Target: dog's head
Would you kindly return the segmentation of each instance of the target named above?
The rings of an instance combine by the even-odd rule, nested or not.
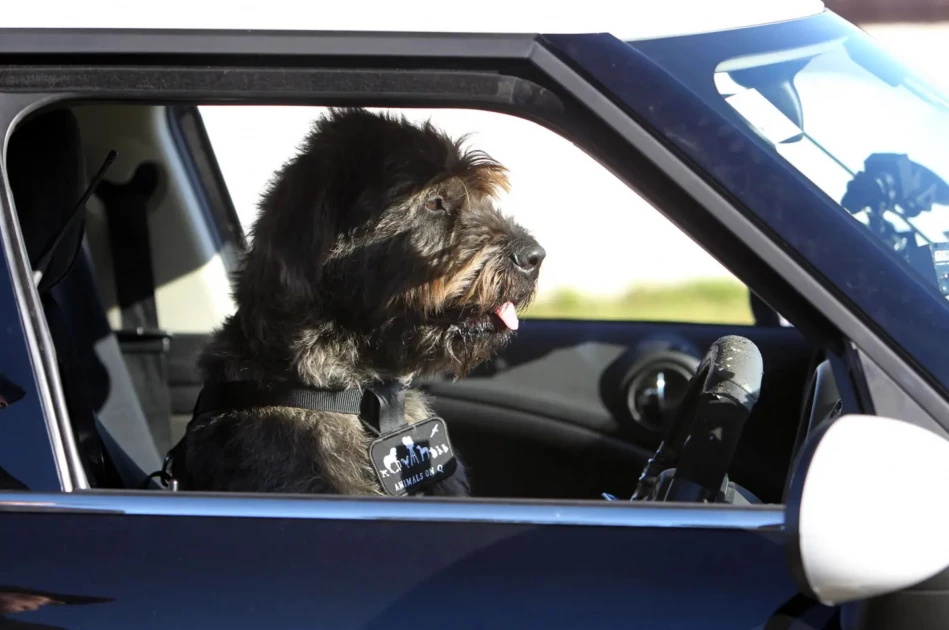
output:
[[[364,339],[363,353],[382,370],[405,373],[447,370],[460,375],[489,357],[509,339],[518,326],[517,312],[532,300],[545,251],[525,229],[502,214],[496,206],[497,196],[509,186],[505,168],[483,152],[469,150],[429,124],[414,125],[401,118],[375,114],[359,109],[334,110],[316,123],[297,156],[279,171],[262,200],[260,216],[252,232],[253,243],[236,294],[243,309],[253,303],[272,316],[302,318],[333,322],[334,328]]]

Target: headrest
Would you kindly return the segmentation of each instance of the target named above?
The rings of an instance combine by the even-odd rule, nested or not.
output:
[[[31,264],[35,270],[39,259],[63,229],[84,192],[86,180],[79,125],[73,113],[65,108],[42,113],[27,120],[14,131],[8,146],[6,166],[17,215]],[[51,259],[38,287],[40,293],[48,291],[66,275],[75,260],[81,246],[85,222],[84,216],[79,216],[72,224]]]

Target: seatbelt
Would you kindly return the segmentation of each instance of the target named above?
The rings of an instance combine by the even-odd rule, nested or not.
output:
[[[105,173],[112,164],[117,156],[116,150],[111,150],[74,207],[64,225],[39,256],[33,269],[34,281],[40,293],[45,288],[42,284],[53,256],[59,248],[65,237],[73,226],[85,216],[85,206],[97,187],[103,180]]]
[[[167,355],[170,345],[170,336],[159,328],[154,292],[155,286],[149,236],[147,206],[158,185],[158,166],[146,161],[138,167],[129,181],[123,185],[102,180],[95,192],[105,207],[108,225],[116,288],[121,317],[121,330],[115,331],[136,392],[159,452],[166,452],[171,445],[171,409],[167,370]]]

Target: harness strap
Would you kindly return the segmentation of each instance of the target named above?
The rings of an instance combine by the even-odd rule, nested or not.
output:
[[[321,390],[306,388],[290,383],[271,383],[264,385],[253,382],[238,382],[206,384],[200,393],[193,412],[195,418],[210,413],[241,410],[269,406],[290,407],[356,415],[360,413],[363,394],[358,390]]]
[[[386,435],[406,425],[405,408],[405,386],[397,381],[393,381],[369,387],[364,393],[361,417],[373,424],[380,435]]]
[[[149,477],[158,476],[167,485],[175,486],[175,478],[179,478],[184,471],[184,465],[179,456],[183,450],[188,434],[192,428],[220,413],[264,407],[287,407],[358,416],[370,432],[378,436],[388,434],[406,425],[405,408],[405,387],[401,382],[393,381],[374,385],[363,390],[357,389],[333,390],[314,388],[294,383],[272,382],[264,384],[253,381],[236,381],[208,384],[203,387],[195,404],[192,417],[184,436],[167,454],[161,471],[155,473]]]

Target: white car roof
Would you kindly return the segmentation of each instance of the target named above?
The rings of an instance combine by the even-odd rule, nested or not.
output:
[[[624,40],[645,39],[717,31],[782,21],[813,15],[825,9],[822,0],[585,0],[570,4],[553,0],[477,0],[471,3],[445,0],[164,0],[153,4],[138,0],[48,0],[41,2],[11,2],[0,11],[0,28],[206,29],[404,32],[494,33],[610,33]]]

